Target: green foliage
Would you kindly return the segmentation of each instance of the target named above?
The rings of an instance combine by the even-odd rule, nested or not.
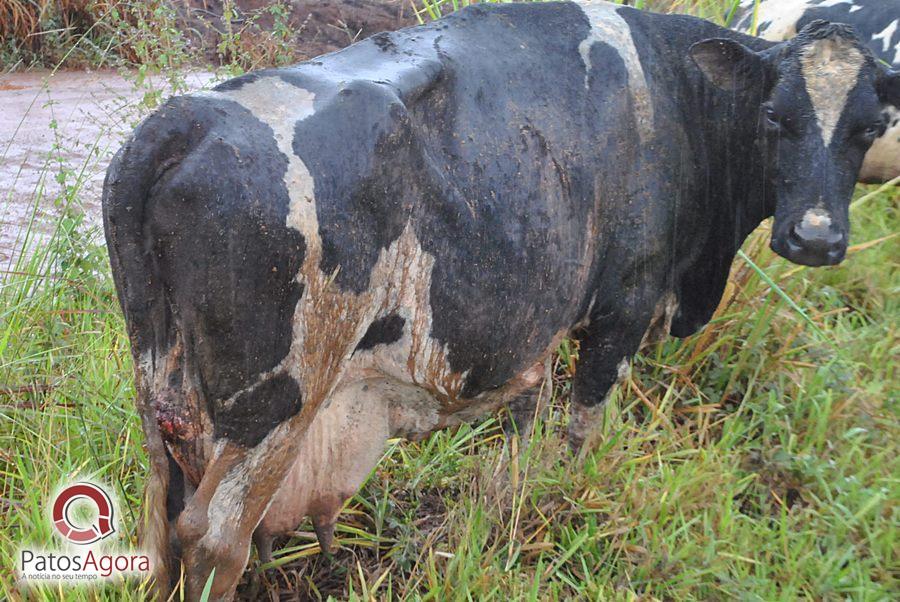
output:
[[[510,0],[421,0],[420,6],[414,6],[417,17],[421,23],[427,20],[434,20],[468,6],[480,3],[510,3]],[[540,2],[546,0],[519,0],[522,1],[533,1]]]
[[[215,54],[215,63],[234,75],[255,68],[284,65],[296,61],[294,40],[299,32],[292,29],[290,3],[286,0],[272,0],[258,9],[238,11],[234,0],[224,0],[222,18],[202,17],[209,12],[195,11],[191,13],[196,23],[190,22],[171,0],[67,0],[52,2],[45,0],[0,0],[0,18],[5,17],[11,25],[0,21],[3,42],[0,46],[0,64],[10,71],[30,67],[92,67],[122,67],[137,68],[142,76],[151,73],[176,74],[187,66],[208,65]],[[151,98],[150,105],[159,100]],[[207,33],[202,34],[195,25]]]

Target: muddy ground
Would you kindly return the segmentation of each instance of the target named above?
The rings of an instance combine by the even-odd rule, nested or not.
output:
[[[39,236],[50,232],[62,211],[66,186],[78,185],[77,208],[84,211],[87,227],[100,228],[100,193],[106,168],[111,157],[136,124],[150,110],[140,102],[150,90],[161,90],[163,98],[172,92],[162,76],[141,88],[136,87],[133,76],[110,70],[94,71],[40,71],[0,74],[0,280],[3,272],[14,268],[25,232],[29,230]],[[380,31],[396,29],[416,22],[409,3],[401,0],[301,0],[291,2],[290,24],[297,32],[296,58],[302,59],[333,51]],[[201,14],[209,26],[216,27],[222,3],[209,0],[190,0],[188,18]],[[213,73],[198,71],[183,76],[189,90],[195,90],[214,82]],[[268,3],[257,0],[237,2],[246,12]]]
[[[44,235],[51,231],[66,202],[66,187],[77,186],[73,210],[83,210],[88,227],[100,227],[100,196],[104,174],[109,160],[139,120],[148,110],[139,105],[146,90],[136,88],[133,81],[112,70],[97,71],[27,72],[0,76],[0,270],[12,269],[29,226],[35,235]],[[197,89],[211,80],[212,74],[200,72],[186,77],[190,89]]]

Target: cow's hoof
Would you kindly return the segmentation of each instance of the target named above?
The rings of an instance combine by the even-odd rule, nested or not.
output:
[[[312,516],[312,522],[320,547],[323,556],[330,561],[333,557],[332,552],[336,520],[328,520],[328,519],[318,516]]]
[[[264,571],[260,570],[252,571],[249,584],[245,593],[241,591],[237,597],[239,598],[251,600],[259,600],[263,598],[262,594],[264,587]]]
[[[594,446],[600,434],[600,429],[603,413],[603,403],[588,406],[573,401],[570,405],[570,418],[568,430],[568,440],[569,448],[574,457],[583,462],[587,454]]]
[[[235,590],[246,566],[250,543],[249,539],[242,545],[239,540],[230,546],[221,544],[211,545],[206,541],[199,542],[185,549],[184,561],[186,569],[186,586],[187,600],[199,600],[209,579],[212,578],[209,601],[228,601],[234,598]],[[232,541],[237,538],[223,539],[219,541]]]
[[[253,534],[253,542],[256,547],[260,564],[266,564],[272,561],[273,536],[258,530]]]
[[[577,458],[581,452],[583,448],[584,444],[584,438],[579,436],[574,435],[570,430],[567,436],[568,442],[567,440],[568,445],[567,446],[569,453],[573,458]]]

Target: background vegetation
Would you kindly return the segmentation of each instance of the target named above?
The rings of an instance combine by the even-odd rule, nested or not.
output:
[[[253,559],[241,590],[243,596],[376,599],[792,599],[898,599],[898,375],[898,189],[859,187],[852,210],[852,247],[840,267],[812,270],[790,264],[767,250],[767,224],[746,243],[713,323],[690,340],[669,340],[635,359],[632,374],[607,406],[600,446],[579,466],[564,453],[570,376],[577,370],[577,345],[563,344],[556,359],[550,416],[539,424],[521,456],[506,452],[497,416],[413,443],[393,441],[363,490],[349,502],[337,528],[340,548],[331,562],[320,555],[308,524],[282,543],[274,562],[263,572]],[[19,259],[0,274],[0,597],[11,599],[142,599],[143,583],[110,584],[99,590],[18,589],[12,572],[20,545],[52,545],[45,501],[58,484],[80,478],[99,478],[113,487],[120,501],[120,543],[133,546],[147,462],[132,401],[131,360],[100,233],[84,225],[78,208],[83,200],[84,172],[47,161],[41,182],[63,175],[67,185],[57,198],[45,199],[43,182],[34,191],[34,207],[51,200],[65,207],[49,235],[39,236],[32,223],[21,227]],[[57,62],[76,53],[93,66],[127,55],[142,68],[175,72],[195,59],[165,16],[140,19],[162,3],[0,1],[2,27],[34,28],[4,16],[19,5],[40,6],[42,23],[60,23],[64,31],[46,35],[39,48],[13,43],[4,29],[7,57],[36,53]],[[653,2],[653,8],[692,11],[721,21],[731,1]],[[237,46],[222,55],[238,67],[280,62],[276,54],[250,56]]]
[[[354,0],[350,1],[278,0],[0,0],[0,63],[11,69],[34,67],[142,67],[177,68],[186,63],[224,65],[236,70],[284,64],[317,56],[379,31],[413,24],[416,7],[408,0]]]
[[[8,70],[33,67],[54,67],[81,68],[120,67],[173,69],[210,62],[231,67],[239,72],[257,67],[287,64],[296,58],[291,44],[302,30],[292,30],[288,23],[289,3],[285,0],[273,1],[253,10],[240,10],[233,1],[215,2],[220,9],[217,13],[188,11],[191,3],[166,0],[131,1],[125,0],[0,0],[0,34],[4,43],[0,50],[0,61]]]

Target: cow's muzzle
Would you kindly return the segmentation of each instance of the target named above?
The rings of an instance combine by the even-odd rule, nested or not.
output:
[[[834,265],[840,263],[845,256],[847,248],[847,235],[826,217],[811,211],[800,221],[790,225],[772,238],[771,247],[777,253],[795,263],[810,266]]]

